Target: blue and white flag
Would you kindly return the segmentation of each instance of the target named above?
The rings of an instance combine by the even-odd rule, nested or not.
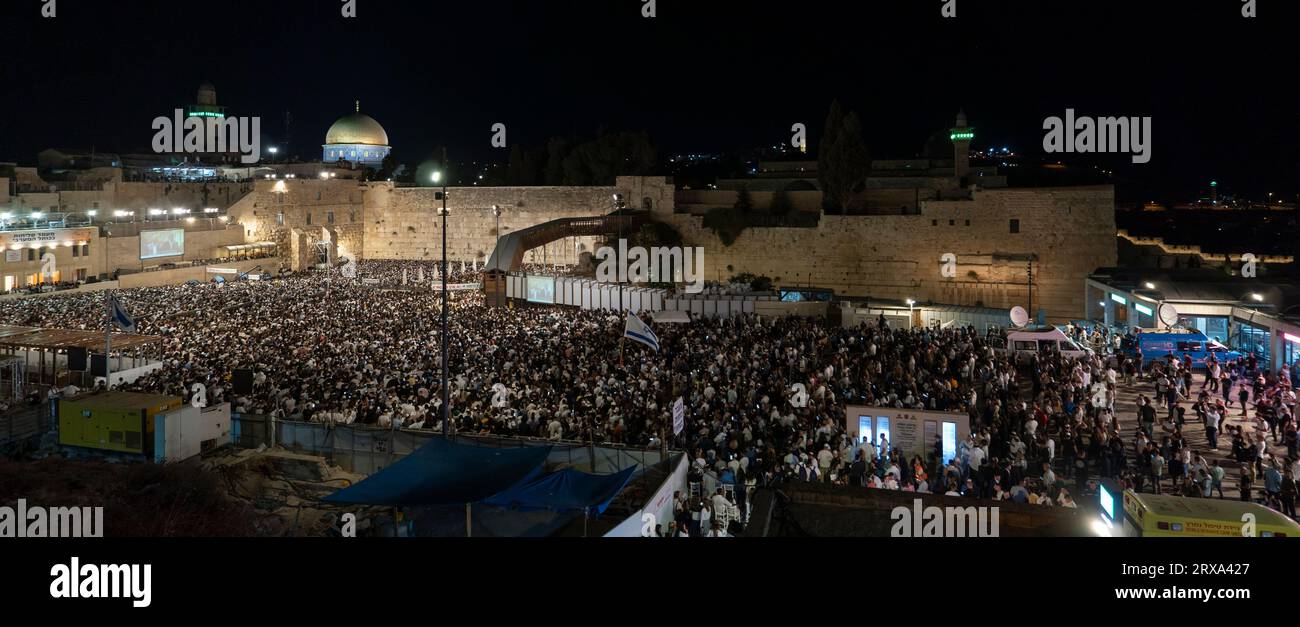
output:
[[[127,332],[135,332],[136,328],[135,322],[131,315],[127,312],[115,295],[110,297],[110,302],[112,323],[120,329]]]
[[[624,337],[639,342],[648,346],[658,353],[659,348],[659,340],[653,331],[635,315],[629,312],[626,322]]]

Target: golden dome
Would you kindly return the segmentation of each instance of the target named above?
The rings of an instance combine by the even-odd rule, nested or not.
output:
[[[371,117],[357,112],[340,119],[332,125],[327,134],[326,145],[359,145],[388,146],[388,137],[383,127]]]

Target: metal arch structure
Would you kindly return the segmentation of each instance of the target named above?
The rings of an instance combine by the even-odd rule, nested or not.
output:
[[[505,276],[521,269],[525,255],[528,251],[565,238],[615,235],[619,233],[634,233],[649,220],[650,212],[622,210],[604,216],[557,219],[514,232],[500,238],[484,269],[484,290],[490,306],[505,306]]]

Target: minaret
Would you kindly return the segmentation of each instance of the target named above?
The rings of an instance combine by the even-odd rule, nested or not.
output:
[[[966,115],[962,109],[957,115],[955,128],[951,129],[950,135],[954,148],[954,174],[961,186],[969,173],[969,161],[970,143],[974,136],[974,129],[968,127]]]

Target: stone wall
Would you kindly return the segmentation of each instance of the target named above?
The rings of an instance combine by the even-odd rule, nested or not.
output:
[[[1084,278],[1098,268],[1115,266],[1116,252],[1113,187],[1009,189],[974,192],[972,200],[922,202],[920,215],[824,216],[816,229],[750,228],[728,248],[697,216],[660,214],[659,218],[675,227],[689,245],[705,247],[705,280],[725,280],[739,272],[771,277],[778,285],[831,288],[840,294],[1002,308],[1028,305],[1027,255],[1035,253],[1034,309],[1043,308],[1051,320],[1075,318],[1083,314]],[[956,278],[943,278],[941,257],[949,252],[957,256]],[[1018,233],[1012,233],[1012,220],[1018,221]]]
[[[505,187],[501,188],[450,188],[447,193],[448,219],[448,259],[456,261],[485,261],[495,248],[497,221],[492,212],[493,205],[501,206],[500,235],[506,235],[512,232],[561,218],[605,215],[613,211],[613,195],[620,192],[617,187]],[[367,192],[365,232],[365,257],[371,259],[433,260],[441,256],[441,219],[436,211],[442,204],[435,196],[438,188],[389,188],[377,187]],[[526,257],[526,261],[574,264],[580,251],[591,251],[594,241],[590,238],[570,238],[570,241],[557,242]]]
[[[246,243],[245,239],[238,228],[202,231],[189,231],[185,233],[184,255],[180,257],[159,258],[142,261],[140,257],[140,236],[108,237],[108,272],[120,269],[137,270],[157,266],[170,262],[204,260],[219,258],[223,247]],[[102,256],[97,258],[92,253],[92,258],[100,264],[94,267],[103,268]]]
[[[778,285],[832,288],[844,295],[1003,308],[1028,305],[1027,271],[1029,255],[1036,255],[1033,303],[1055,321],[1078,317],[1084,312],[1083,279],[1098,268],[1115,266],[1117,257],[1112,186],[975,190],[969,200],[921,200],[918,215],[823,216],[818,228],[749,228],[729,248],[694,216],[680,212],[670,179],[621,177],[613,187],[449,188],[448,257],[454,261],[483,261],[492,252],[497,236],[492,205],[501,206],[501,235],[560,218],[603,215],[612,211],[612,195],[621,193],[630,208],[649,207],[657,218],[679,230],[687,245],[705,247],[706,280],[723,280],[743,272],[772,277]],[[368,259],[433,260],[441,257],[441,225],[435,188],[398,188],[389,183],[305,180],[257,182],[254,190],[230,208],[231,218],[241,224],[245,241],[275,241],[287,257],[308,265],[313,245],[327,236],[339,247],[335,255]],[[579,255],[598,245],[594,238],[570,238],[528,253],[527,262],[577,263]],[[957,256],[956,277],[942,277],[941,257],[948,252]]]
[[[313,265],[306,249],[326,238],[325,229],[330,229],[335,255],[363,257],[363,204],[368,188],[367,184],[349,180],[293,179],[295,180],[257,181],[252,191],[229,209],[230,219],[242,225],[245,242],[272,242],[278,244],[282,253],[297,270],[304,264]],[[299,238],[295,239],[293,233],[296,229]]]

